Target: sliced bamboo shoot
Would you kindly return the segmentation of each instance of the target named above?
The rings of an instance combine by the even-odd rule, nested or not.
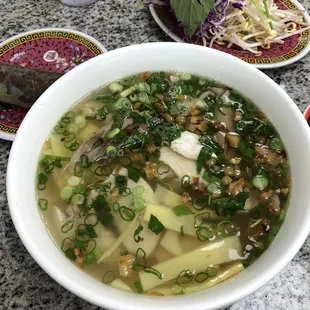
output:
[[[181,204],[182,203],[181,198],[181,196],[169,190],[162,186],[158,185],[155,191],[156,198],[157,196],[158,198],[160,203],[161,203],[169,207],[174,207]]]
[[[201,283],[197,283],[193,280],[188,284],[184,285],[185,291],[186,294],[204,290],[216,285],[226,280],[244,270],[242,263],[238,262],[228,263],[223,269],[223,267],[219,270],[217,275],[214,277],[210,278],[205,281]],[[173,295],[172,284],[166,284],[158,287],[152,290],[152,292],[166,296],[170,296]]]
[[[197,273],[202,271],[211,265],[218,265],[240,259],[242,249],[239,237],[233,236],[221,240],[207,243],[194,250],[164,262],[151,266],[163,275],[162,280],[152,274],[141,271],[139,273],[141,283],[144,291],[148,290],[165,283],[177,277],[185,268],[196,272]]]
[[[190,293],[200,291],[209,288],[218,284],[238,273],[244,270],[243,264],[239,262],[234,262],[224,267],[226,268],[221,268],[216,276],[209,279],[201,283],[196,283],[192,282],[186,286],[186,293]]]
[[[158,218],[159,221],[164,225],[166,229],[172,230],[176,232],[180,232],[182,225],[183,227],[184,234],[196,236],[196,232],[197,228],[194,227],[195,221],[195,214],[190,214],[182,216],[176,216],[174,212],[170,209],[164,206],[160,205],[151,204],[147,204],[144,215],[144,220],[149,222],[151,215],[153,215]],[[197,218],[196,223],[198,224],[202,223]],[[211,224],[205,224],[204,222],[204,226],[209,226],[211,229]]]
[[[82,129],[78,134],[78,138],[83,142],[89,139],[93,136],[98,132],[99,132],[100,128],[97,126],[91,123],[88,123],[85,128]]]
[[[132,292],[132,289],[123,281],[119,279],[116,279],[112,281],[110,285],[111,287],[125,291]]]
[[[125,238],[131,233],[134,228],[136,224],[137,220],[139,214],[137,214],[133,220],[132,220],[128,226],[123,232],[115,241],[111,246],[111,247],[106,250],[101,256],[98,260],[98,264],[99,263],[103,261],[112,255],[116,249],[120,246]]]
[[[181,239],[182,237],[180,233],[174,231],[168,230],[165,234],[163,238],[160,243],[161,246],[169,252],[175,256],[181,255],[184,251],[184,250],[181,243]]]
[[[54,134],[49,137],[49,142],[50,142],[54,157],[55,156],[66,157],[70,157],[72,156],[72,152],[64,146],[64,142],[60,140],[64,137],[62,135],[58,134]]]

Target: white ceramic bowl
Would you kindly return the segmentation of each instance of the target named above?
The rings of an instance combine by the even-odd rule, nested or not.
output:
[[[258,289],[265,284],[284,268],[300,249],[310,230],[310,192],[308,188],[308,179],[310,175],[310,131],[302,115],[294,103],[283,90],[263,73],[242,61],[229,55],[207,48],[182,43],[152,43],[121,48],[90,60],[63,76],[44,93],[27,115],[19,130],[11,151],[8,167],[7,188],[10,211],[16,228],[27,250],[46,272],[63,286],[77,295],[95,304],[105,308],[123,310],[188,309],[203,310],[216,309],[233,303]],[[235,88],[259,106],[268,116],[278,130],[287,148],[290,160],[293,186],[290,207],[285,221],[278,235],[268,250],[252,265],[244,271],[224,283],[202,292],[185,296],[159,298],[128,293],[113,289],[96,281],[81,271],[66,258],[56,246],[48,234],[38,212],[35,196],[35,182],[38,159],[41,147],[51,129],[65,112],[76,102],[91,91],[111,81],[127,75],[145,71],[159,71],[161,70],[183,71],[207,76]]]

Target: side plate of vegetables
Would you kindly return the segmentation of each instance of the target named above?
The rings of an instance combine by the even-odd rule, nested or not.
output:
[[[151,13],[156,22],[169,37],[176,41],[202,45],[222,51],[237,57],[260,69],[269,69],[289,65],[299,60],[310,51],[310,18],[304,7],[297,0],[162,0],[152,0],[150,6]]]

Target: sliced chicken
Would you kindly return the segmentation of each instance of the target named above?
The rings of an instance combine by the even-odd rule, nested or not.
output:
[[[166,164],[175,172],[179,179],[180,179],[185,175],[194,176],[198,176],[197,170],[197,166],[195,161],[179,154],[168,147],[162,147],[160,151],[160,160],[164,162]]]
[[[200,152],[203,147],[199,142],[199,135],[192,133],[188,131],[184,131],[183,133],[182,131],[180,138],[177,139],[171,142],[171,148],[172,150],[189,159],[197,160],[198,157]]]

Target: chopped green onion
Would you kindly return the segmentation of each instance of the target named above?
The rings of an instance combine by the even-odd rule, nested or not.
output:
[[[195,215],[194,222],[194,227],[197,228],[203,225],[203,222],[208,221],[210,221],[210,213],[208,212],[205,212]]]
[[[113,82],[109,84],[109,88],[112,93],[117,93],[122,91],[123,90],[123,86],[119,83],[115,82]]]
[[[198,240],[202,241],[211,240],[215,237],[214,232],[213,230],[207,227],[201,226],[196,230],[196,233]]]
[[[182,285],[176,284],[174,286],[173,284],[172,290],[174,295],[178,295],[185,294],[186,290],[185,289]]]
[[[75,242],[75,247],[79,249],[82,249],[86,247],[87,245],[87,241],[77,240]]]
[[[157,168],[157,172],[160,176],[161,175],[168,173],[170,171],[170,167],[169,166],[165,164],[162,164],[158,166]]]
[[[152,213],[151,215],[148,227],[153,233],[157,235],[162,232],[165,228],[163,224],[159,221],[157,217],[155,217]]]
[[[116,212],[118,212],[120,207],[120,204],[118,202],[114,202],[112,206],[112,209]]]
[[[87,168],[91,167],[92,163],[89,160],[88,156],[84,154],[82,154],[80,158],[80,160],[82,167]]]
[[[191,79],[192,78],[191,74],[187,73],[183,73],[179,76],[181,80],[187,81]]]
[[[84,254],[86,255],[93,254],[93,251],[96,249],[97,243],[95,239],[89,239],[91,240],[83,241],[86,243],[87,247],[85,250],[88,250],[88,252]],[[91,248],[90,245],[91,244],[93,245]],[[90,247],[90,251],[89,248],[89,246]],[[86,228],[87,230],[87,227]]]
[[[44,199],[39,199],[38,202],[38,207],[41,209],[39,210],[46,211],[48,207],[48,200]]]
[[[123,220],[128,221],[132,221],[135,217],[135,212],[132,210],[124,206],[122,206],[121,208],[120,206],[119,213],[120,215]]]
[[[74,194],[71,198],[71,202],[75,205],[82,205],[85,199],[85,196],[82,194]]]
[[[101,253],[101,250],[98,248],[92,251],[94,252],[91,252],[95,255],[97,255]]]
[[[191,177],[188,175],[184,175],[181,180],[181,185],[182,187],[186,187],[190,185],[191,181]]]
[[[140,185],[137,186],[132,189],[132,194],[135,196],[139,196],[143,195],[143,194],[145,190],[144,186]]]
[[[76,240],[79,240],[85,242],[89,240],[89,236],[87,232],[86,225],[82,224],[81,225],[80,224],[75,232],[75,236]]]
[[[116,136],[121,131],[120,128],[115,128],[111,130],[105,134],[104,139],[106,140],[110,140]]]
[[[70,186],[66,186],[61,189],[60,196],[62,200],[69,201],[73,194],[74,189],[72,189],[74,188]]]
[[[73,223],[71,220],[66,222],[61,226],[61,231],[62,233],[66,233],[70,231],[73,227]]]
[[[208,267],[206,271],[209,277],[215,277],[217,274],[217,268],[213,267],[215,266],[210,267],[212,266]]]
[[[139,280],[135,282],[134,281],[134,285],[137,291],[138,294],[139,292],[139,294],[143,293],[143,289],[140,281]]]
[[[100,176],[109,176],[112,172],[112,168],[108,166],[98,166],[95,170],[95,175]]]
[[[206,196],[200,197],[194,199],[192,202],[192,207],[197,210],[199,211],[204,209],[206,205],[210,205],[209,200],[211,197],[210,195]]]
[[[86,229],[88,234],[90,238],[96,238],[97,236],[97,234],[93,226],[87,226],[86,224]]]
[[[136,243],[140,243],[138,242],[143,241],[143,238],[140,237],[139,234],[143,229],[143,227],[140,223],[138,227],[135,231],[134,234],[134,239]]]
[[[257,174],[259,175],[254,176],[253,180],[252,180],[254,187],[255,187],[260,190],[262,190],[267,187],[269,182],[267,178],[263,175]]]
[[[92,253],[91,253],[87,255],[86,254],[85,261],[85,265],[88,265],[93,264],[97,262],[96,256]]]
[[[131,189],[128,187],[124,188],[121,188],[120,191],[120,195],[123,196],[129,196],[131,193]]]
[[[72,133],[76,132],[77,130],[78,132],[78,128],[75,124],[69,123],[71,124],[68,124],[66,128],[67,130],[67,132]]]
[[[106,149],[106,152],[109,157],[113,158],[117,156],[117,151],[116,147],[110,145],[110,147],[109,145]]]
[[[163,274],[161,273],[157,270],[151,267],[147,266],[144,267],[144,272],[153,274],[159,278],[159,279],[163,279]]]
[[[191,214],[194,214],[194,212],[189,209],[184,203],[183,205],[179,205],[173,208],[172,210],[176,216],[183,216]]]
[[[117,175],[115,178],[115,184],[117,188],[122,189],[120,188],[125,188],[127,185],[127,180],[126,176],[121,175]]]
[[[128,250],[126,250],[122,252],[121,251],[120,256],[124,256],[129,254]]]
[[[180,229],[180,232],[183,237],[185,235],[184,232],[183,224]]]
[[[48,178],[46,174],[42,173],[41,172],[38,176],[37,181],[38,179],[37,188],[40,190],[44,190],[46,188],[46,184],[48,180]]]
[[[118,158],[119,161],[121,165],[125,167],[131,164],[132,162],[131,158],[127,156],[122,157]]]
[[[279,137],[276,137],[272,138],[269,145],[271,149],[275,151],[280,152],[284,150],[283,142],[282,141]]]
[[[209,276],[207,272],[199,272],[201,273],[196,274],[195,278],[196,282],[201,283],[205,281],[209,278]]]
[[[75,116],[75,112],[73,111],[68,111],[65,115],[66,118],[73,119]]]
[[[74,253],[72,248],[68,248],[68,249],[64,251],[65,256],[69,259],[73,261],[76,260],[76,255]]]
[[[137,264],[143,267],[146,265],[146,253],[142,248],[138,248],[136,252],[136,260]]]
[[[261,218],[256,220],[255,219],[254,223],[249,226],[249,228],[253,228],[259,224],[262,220]]]
[[[131,268],[132,270],[136,271],[140,268],[143,267],[139,264],[133,264]]]
[[[70,187],[75,187],[79,185],[81,183],[82,179],[81,177],[73,176],[71,176],[68,180],[67,182]]]
[[[79,145],[79,143],[75,142],[71,144],[68,148],[70,151],[74,151],[78,149]]]
[[[194,277],[194,273],[190,270],[184,270],[182,271],[181,271],[176,280],[176,284],[181,285],[189,283]]]
[[[105,273],[102,279],[102,282],[105,284],[110,284],[115,278],[115,276],[113,272],[111,271],[109,271]]]
[[[64,252],[68,249],[73,247],[73,243],[74,244],[73,240],[68,237],[67,237],[62,241],[61,246],[61,250]],[[68,243],[68,245],[65,244]]]
[[[220,184],[215,182],[216,183],[211,183],[207,185],[207,191],[211,194],[221,192],[221,186]]]
[[[77,126],[77,127],[82,128],[84,128],[86,125],[86,120],[85,116],[79,115],[80,116],[76,116],[74,121]]]
[[[139,211],[143,210],[146,206],[146,203],[144,198],[137,196],[133,196],[132,207],[135,211]]]
[[[81,162],[76,162],[74,169],[74,175],[78,177],[82,177],[83,173],[83,168],[81,164]]]

